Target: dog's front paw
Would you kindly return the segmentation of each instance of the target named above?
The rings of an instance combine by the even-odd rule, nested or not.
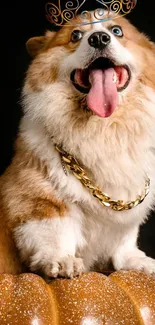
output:
[[[79,276],[85,271],[85,267],[84,266],[83,261],[81,258],[77,258],[69,255],[69,256],[62,258],[53,259],[53,261],[49,262],[47,266],[44,268],[44,272],[47,277],[51,277],[55,278],[59,276],[67,278],[73,278]]]
[[[142,257],[131,257],[128,259],[127,260],[123,268],[123,269],[127,270],[134,269],[139,271],[143,271],[148,274],[152,274],[155,273],[155,260],[146,256]]]
[[[144,255],[145,256],[135,256],[125,259],[121,267],[116,267],[117,270],[134,270],[143,271],[148,274],[152,274],[155,273],[155,260],[151,258]]]
[[[145,253],[137,248],[135,250],[129,251],[126,250],[125,254],[121,254],[121,251],[118,250],[116,255],[113,258],[113,263],[114,267],[117,271],[122,270],[132,270],[143,271],[148,274],[152,274],[155,273],[155,259],[153,259],[149,257],[147,257]]]

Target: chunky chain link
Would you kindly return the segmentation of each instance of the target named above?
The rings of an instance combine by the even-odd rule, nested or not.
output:
[[[148,177],[145,182],[145,187],[143,193],[137,197],[134,201],[126,202],[122,200],[113,200],[105,193],[98,188],[98,186],[95,186],[91,181],[82,167],[81,167],[76,159],[58,146],[56,144],[56,149],[60,154],[62,161],[66,166],[73,174],[76,178],[80,180],[83,185],[88,188],[94,197],[98,199],[101,204],[106,207],[108,207],[115,211],[120,211],[129,210],[135,207],[144,201],[149,192],[150,186],[150,180]]]

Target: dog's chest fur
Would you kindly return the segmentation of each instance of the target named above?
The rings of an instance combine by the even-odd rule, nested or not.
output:
[[[104,262],[108,261],[117,245],[122,237],[122,233],[125,233],[127,229],[135,227],[145,219],[148,212],[153,203],[154,188],[152,152],[148,149],[147,154],[143,160],[144,151],[140,149],[137,153],[138,161],[132,159],[126,150],[122,155],[116,155],[114,149],[114,155],[108,157],[107,150],[103,148],[100,140],[100,145],[97,143],[87,151],[86,162],[91,161],[91,155],[94,150],[94,156],[97,155],[98,159],[92,163],[93,169],[87,171],[89,175],[99,187],[114,199],[135,200],[138,194],[142,193],[145,183],[145,176],[148,169],[151,180],[151,191],[149,195],[142,204],[136,208],[129,211],[121,212],[115,212],[108,208],[104,208],[97,199],[93,198],[92,194],[69,172],[67,176],[64,172],[61,159],[59,154],[56,150],[50,138],[46,137],[42,128],[37,125],[33,125],[33,129],[29,122],[28,130],[25,131],[28,135],[27,139],[32,150],[36,151],[39,158],[46,161],[48,166],[48,187],[50,182],[51,190],[55,192],[57,197],[63,199],[67,206],[69,211],[68,216],[75,224],[77,235],[77,254],[83,255],[87,265],[91,264],[93,259],[94,263],[101,257]]]

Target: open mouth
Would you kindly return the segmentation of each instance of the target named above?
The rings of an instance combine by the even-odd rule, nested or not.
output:
[[[97,115],[101,117],[106,117],[110,116],[118,105],[118,93],[126,89],[130,82],[131,76],[130,68],[126,65],[119,66],[107,58],[100,57],[93,61],[87,68],[83,69],[77,69],[72,71],[71,76],[71,80],[75,88],[82,93],[87,94],[87,104],[90,109]]]

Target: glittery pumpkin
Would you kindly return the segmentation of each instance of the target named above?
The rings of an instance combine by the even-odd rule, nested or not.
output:
[[[108,277],[98,273],[87,273],[78,278],[71,280],[62,279],[54,280],[49,284],[45,283],[41,277],[33,274],[22,274],[18,276],[8,275],[0,275],[0,325],[93,325],[155,325],[155,277],[146,275],[140,272],[132,271],[128,272],[116,272]]]

